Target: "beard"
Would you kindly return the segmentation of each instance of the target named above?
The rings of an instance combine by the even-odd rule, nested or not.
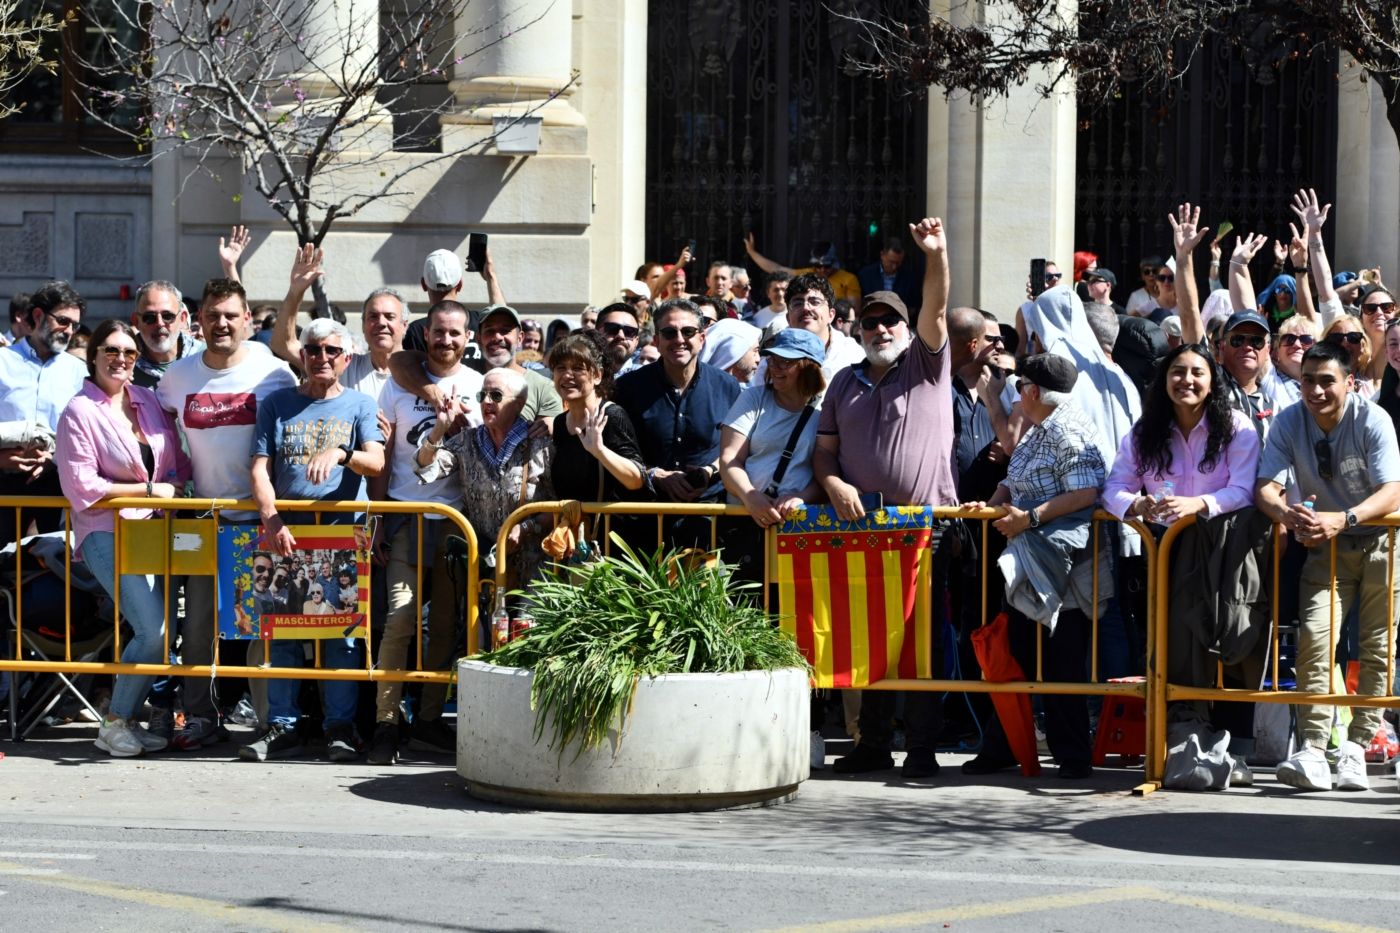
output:
[[[42,341],[51,354],[57,355],[66,351],[71,341],[71,334],[63,333],[46,332],[41,338]]]
[[[882,367],[892,365],[911,346],[912,336],[906,333],[902,338],[895,338],[884,348],[878,349],[871,345],[866,345],[864,349],[868,361],[873,365]]]
[[[175,347],[176,341],[176,334],[173,331],[162,338],[158,337],[143,340],[151,352],[164,354],[171,351]]]

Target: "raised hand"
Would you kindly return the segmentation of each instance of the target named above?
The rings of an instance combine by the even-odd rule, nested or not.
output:
[[[1273,250],[1276,263],[1282,265],[1288,257],[1288,247],[1280,240],[1274,240]]]
[[[587,452],[596,457],[604,448],[604,431],[608,423],[608,419],[603,406],[599,405],[595,411],[585,413],[584,423],[574,432],[580,437],[581,444]]]
[[[1291,236],[1288,253],[1291,263],[1295,269],[1304,270],[1308,269],[1308,250],[1306,240],[1294,224],[1289,223]]]
[[[1314,189],[1300,189],[1292,199],[1291,208],[1295,214],[1304,225],[1305,233],[1310,236],[1320,232],[1329,215],[1331,204],[1321,205]]]
[[[251,234],[245,226],[235,225],[231,229],[227,239],[220,237],[218,245],[218,253],[221,264],[225,270],[236,268],[241,256],[251,240]]]
[[[909,224],[910,234],[916,244],[926,253],[931,255],[947,251],[947,246],[945,230],[941,218],[933,217],[924,219],[915,224]]]
[[[1208,234],[1210,228],[1199,226],[1200,206],[1193,206],[1188,202],[1184,202],[1178,208],[1175,214],[1169,212],[1168,219],[1172,228],[1174,248],[1177,254],[1193,251]]]
[[[310,243],[297,248],[295,254],[290,277],[291,288],[304,292],[311,287],[322,274],[323,250]]]
[[[1236,262],[1246,265],[1251,261],[1262,247],[1268,242],[1269,238],[1265,235],[1258,235],[1250,234],[1238,237],[1231,258],[1232,263]]]

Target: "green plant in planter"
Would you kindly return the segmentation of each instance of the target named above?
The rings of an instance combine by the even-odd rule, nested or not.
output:
[[[747,598],[759,585],[733,581],[734,566],[716,562],[692,564],[677,552],[641,557],[615,534],[611,536],[620,553],[577,567],[552,566],[532,587],[526,598],[535,623],[524,634],[482,657],[490,663],[533,670],[531,705],[536,712],[535,739],[543,737],[546,720],[553,723],[553,744],[562,752],[572,740],[579,739],[578,753],[603,743],[612,724],[623,728],[639,678],[676,673],[712,673],[808,667],[793,640],[774,624],[774,618]]]

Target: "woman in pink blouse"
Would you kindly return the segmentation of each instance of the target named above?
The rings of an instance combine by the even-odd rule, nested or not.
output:
[[[1195,345],[1185,344],[1171,351],[1159,365],[1157,377],[1143,402],[1143,417],[1122,440],[1102,495],[1103,507],[1118,518],[1141,518],[1164,526],[1189,515],[1215,516],[1253,504],[1255,475],[1261,444],[1247,416],[1233,408],[1214,361]]]
[[[56,462],[63,491],[72,508],[75,554],[114,597],[116,565],[113,510],[93,507],[101,500],[117,496],[171,498],[180,494],[191,472],[172,419],[161,407],[153,391],[131,383],[138,352],[135,329],[123,321],[109,320],[98,325],[87,348],[88,379],[61,415],[57,430]],[[122,574],[120,590],[121,614],[134,633],[122,652],[123,663],[156,663],[163,659],[165,610],[162,582],[157,576]],[[164,748],[167,741],[138,725],[134,719],[154,679],[148,676],[120,675],[116,679],[109,710],[100,726],[96,746],[114,756],[127,757]],[[124,518],[145,518],[155,513],[149,509],[125,509]]]
[[[1122,441],[1102,496],[1104,508],[1119,518],[1135,517],[1164,526],[1187,516],[1213,517],[1251,506],[1261,443],[1247,416],[1233,407],[1216,365],[1199,345],[1185,344],[1168,353],[1159,366],[1156,379],[1143,402],[1143,417]],[[1217,787],[1222,777],[1203,765],[1205,749],[1228,730],[1231,765],[1225,786],[1248,786],[1254,779],[1245,761],[1253,749],[1253,703],[1198,704],[1177,702],[1169,710],[1169,742],[1168,775],[1209,775]],[[1172,683],[1192,683],[1196,672],[1216,669],[1207,648],[1174,621],[1170,630],[1169,679]],[[1224,673],[1227,685],[1258,687],[1263,662],[1227,665]],[[1170,785],[1201,789],[1189,781]]]

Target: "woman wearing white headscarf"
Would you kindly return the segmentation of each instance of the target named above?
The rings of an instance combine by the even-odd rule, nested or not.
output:
[[[742,386],[748,386],[759,363],[759,345],[762,335],[760,329],[744,321],[726,318],[718,321],[705,331],[705,343],[700,354],[700,362],[710,365],[728,372],[738,380]]]

